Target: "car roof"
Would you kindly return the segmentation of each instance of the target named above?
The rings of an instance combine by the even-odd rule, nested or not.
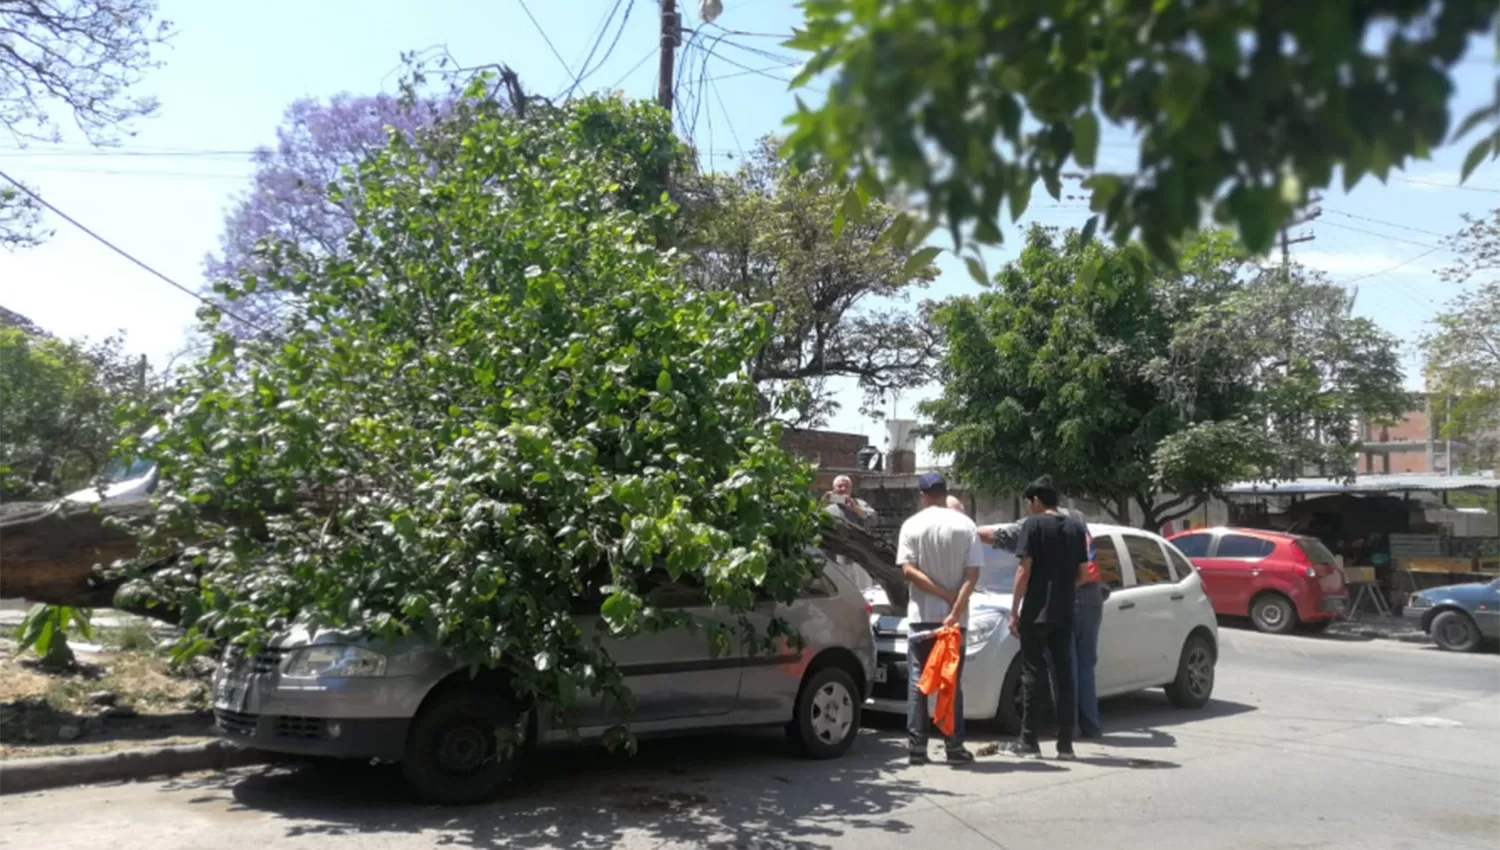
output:
[[[1091,534],[1110,532],[1126,533],[1140,535],[1158,539],[1165,539],[1158,534],[1144,529],[1128,526],[1100,523],[1088,523],[1087,527]]]
[[[1241,527],[1218,526],[1207,528],[1197,528],[1181,531],[1172,535],[1173,538],[1189,534],[1200,533],[1231,533],[1260,538],[1278,542],[1292,541],[1305,536],[1289,532]]]

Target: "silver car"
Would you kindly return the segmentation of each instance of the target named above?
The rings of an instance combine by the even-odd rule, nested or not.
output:
[[[495,729],[510,727],[521,708],[498,672],[474,678],[439,651],[415,638],[380,643],[358,634],[293,629],[251,658],[231,649],[220,663],[213,680],[213,708],[221,733],[234,741],[269,752],[401,762],[407,781],[420,796],[444,804],[488,799],[513,772],[516,760],[511,748],[498,745]],[[637,735],[758,725],[783,725],[795,750],[815,758],[838,758],[852,745],[873,678],[875,654],[868,607],[845,568],[824,556],[824,570],[807,583],[792,605],[767,602],[749,615],[762,630],[778,614],[802,635],[804,649],[714,656],[705,634],[674,630],[623,638],[610,635],[597,614],[578,614],[583,634],[602,633],[603,645],[621,671],[637,703],[629,725]],[[527,745],[544,747],[574,740],[569,725],[582,740],[596,739],[625,720],[618,708],[583,690],[562,724],[550,723],[551,711],[532,711]],[[738,618],[708,605],[702,589],[665,581],[647,592],[656,605],[682,608],[699,617],[734,624]]]

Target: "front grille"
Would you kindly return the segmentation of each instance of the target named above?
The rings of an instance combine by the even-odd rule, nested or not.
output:
[[[318,718],[312,718],[293,716],[278,716],[276,720],[276,733],[278,737],[301,739],[320,739],[324,737],[325,720]]]
[[[217,724],[226,734],[238,737],[253,737],[259,717],[255,714],[217,709],[214,712]]]
[[[237,646],[231,646],[225,652],[224,660],[233,668],[237,669],[248,666],[248,671],[251,675],[260,675],[278,672],[282,661],[288,652],[284,649],[270,648],[264,648],[249,660],[247,666],[245,662],[245,655],[243,647]]]

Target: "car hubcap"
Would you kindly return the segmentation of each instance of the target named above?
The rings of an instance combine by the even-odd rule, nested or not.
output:
[[[829,682],[821,687],[811,700],[811,725],[814,733],[819,740],[828,744],[836,744],[844,739],[852,727],[854,712],[854,704],[849,692],[841,683]]]
[[[1442,637],[1445,643],[1452,645],[1465,645],[1469,638],[1468,625],[1462,621],[1450,619],[1443,624]]]
[[[440,765],[448,772],[459,773],[471,772],[477,769],[486,761],[488,754],[488,737],[485,731],[479,727],[468,723],[450,726],[441,733],[438,740],[437,754]]]
[[[1279,627],[1283,622],[1285,618],[1285,613],[1282,606],[1276,603],[1269,603],[1261,606],[1260,610],[1262,622],[1267,626],[1272,628]]]
[[[1213,679],[1213,662],[1207,650],[1201,647],[1194,647],[1189,652],[1186,666],[1189,689],[1194,696],[1199,697],[1207,696],[1211,691]]]

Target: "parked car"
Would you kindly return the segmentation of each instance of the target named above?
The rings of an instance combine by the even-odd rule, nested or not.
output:
[[[1412,594],[1403,609],[1403,617],[1418,624],[1422,630],[1429,633],[1438,647],[1445,650],[1463,652],[1475,651],[1484,640],[1500,639],[1500,578],[1486,582],[1467,583],[1426,589]]]
[[[138,458],[117,460],[104,474],[100,483],[63,496],[63,500],[80,504],[115,503],[148,499],[155,489],[158,481],[158,471],[154,461]],[[141,438],[142,443],[149,446],[160,438],[160,430],[153,426]]]
[[[1248,617],[1258,631],[1282,635],[1300,627],[1307,631],[1320,631],[1347,614],[1348,596],[1344,575],[1335,556],[1317,538],[1274,531],[1223,527],[1179,532],[1169,539],[1197,568],[1216,615]]]
[[[223,736],[270,752],[399,762],[411,787],[421,796],[438,803],[465,803],[489,798],[511,774],[519,755],[497,745],[496,728],[509,724],[522,708],[497,675],[472,677],[439,650],[414,637],[384,642],[356,633],[293,628],[251,658],[232,649],[224,654],[213,678],[213,710]],[[805,648],[774,654],[714,655],[703,632],[681,629],[621,638],[609,634],[598,615],[598,601],[578,605],[577,621],[586,636],[602,632],[603,645],[624,676],[636,702],[630,728],[638,735],[766,724],[784,726],[795,749],[814,758],[834,758],[846,752],[856,737],[875,662],[867,605],[842,567],[825,558],[825,566],[792,605],[766,603],[749,616],[763,628],[778,615],[801,633]],[[552,724],[550,710],[533,711],[527,746],[546,747],[570,742],[569,725],[581,740],[594,740],[625,720],[615,705],[583,692],[566,712],[567,723]],[[664,577],[645,593],[656,605],[682,608],[699,617],[738,623],[738,616],[710,606],[701,587]]]
[[[1159,536],[1139,529],[1091,523],[1089,529],[1103,580],[1111,589],[1101,624],[1096,678],[1099,695],[1105,697],[1162,686],[1171,702],[1182,708],[1199,708],[1209,701],[1213,689],[1218,647],[1216,619],[1196,571],[1175,548]],[[1020,730],[1021,704],[1019,642],[1008,629],[1015,564],[1014,555],[987,547],[988,564],[981,570],[980,586],[971,598],[963,689],[965,719],[995,720],[1001,729],[1011,734]],[[905,714],[908,679],[906,612],[892,611],[881,588],[875,587],[865,591],[875,608],[877,665],[870,709],[879,712]]]

